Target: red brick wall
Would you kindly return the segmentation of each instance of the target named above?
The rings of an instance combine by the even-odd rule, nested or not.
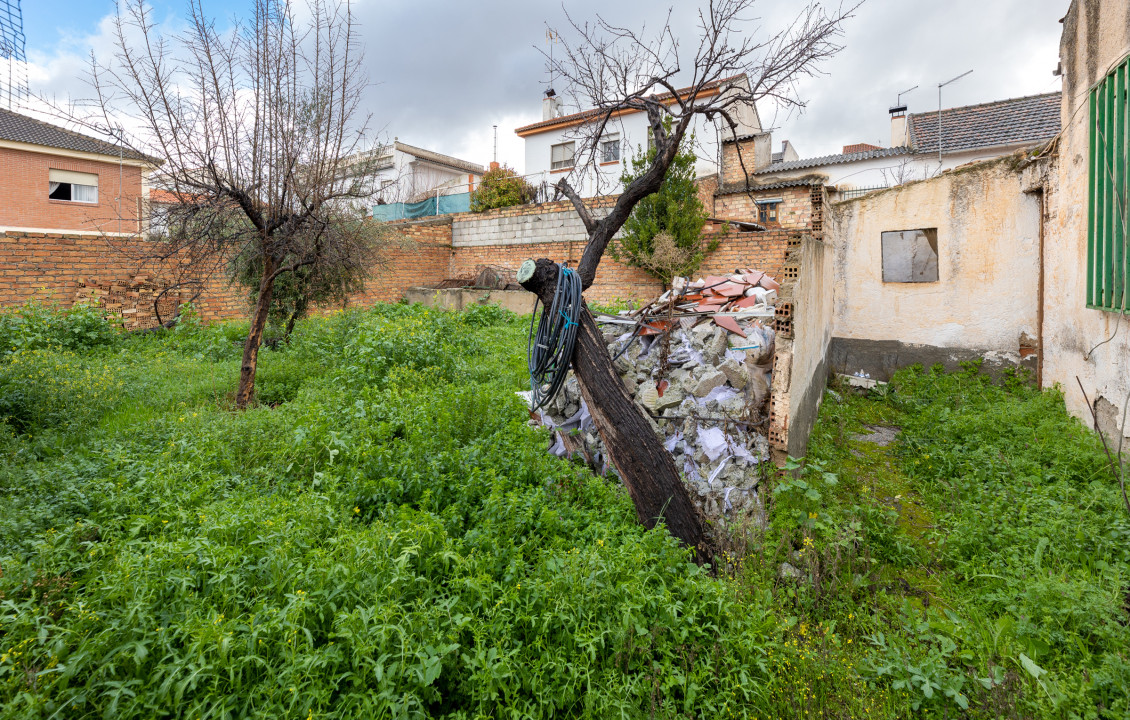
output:
[[[0,147],[0,199],[0,227],[30,228],[62,231],[113,232],[137,232],[137,206],[141,191],[141,168],[114,163],[75,159]],[[49,169],[55,169],[98,174],[98,204],[49,200]],[[120,216],[118,210],[119,176],[122,187]]]
[[[778,207],[777,227],[791,229],[807,229],[811,227],[813,217],[812,186],[804,185],[795,187],[733,192],[717,196],[715,200],[717,217],[724,218],[757,220],[758,214],[755,200],[774,198],[781,198],[781,203]]]
[[[433,284],[451,276],[449,270],[452,258],[452,215],[418,221],[404,221],[388,224],[388,229],[394,233],[393,246],[386,254],[385,262],[375,270],[374,275],[366,284],[364,292],[350,297],[350,304],[364,306],[377,302],[396,302],[403,296],[406,289],[416,286]]]
[[[763,271],[780,281],[782,277],[789,240],[798,236],[795,230],[773,230],[766,232],[739,232],[732,225],[724,236],[718,248],[707,256],[698,275],[718,275],[733,272],[740,268],[749,268]]]
[[[79,281],[107,284],[119,281],[128,284],[135,275],[144,274],[154,278],[171,277],[170,269],[145,265],[130,259],[121,247],[95,236],[70,236],[59,234],[0,232],[0,307],[18,305],[33,300],[71,305]],[[205,291],[195,304],[203,320],[210,321],[247,317],[246,292],[240,288],[229,287],[224,277],[212,277],[206,284]]]
[[[392,248],[363,292],[351,297],[350,304],[360,306],[399,300],[409,286],[432,285],[445,279],[473,274],[480,265],[499,265],[516,270],[524,259],[543,257],[577,266],[584,248],[584,240],[548,243],[467,247],[452,247],[452,223],[464,216],[454,215],[417,221],[401,221],[387,225],[403,243]],[[128,281],[141,272],[157,278],[172,275],[159,268],[142,267],[129,259],[118,244],[94,236],[68,236],[61,234],[9,233],[0,235],[0,306],[17,305],[32,299],[54,300],[69,306],[78,281],[94,278],[102,282]],[[719,248],[707,257],[700,275],[728,273],[743,267],[759,268],[780,279],[789,237],[796,234],[782,230],[749,233],[711,222],[706,228],[707,240],[715,233],[725,232]],[[592,302],[650,299],[664,290],[661,283],[643,270],[623,265],[607,254],[601,261],[595,283],[585,295]],[[218,275],[210,280],[205,293],[196,303],[203,319],[210,321],[248,317],[247,290],[227,285],[226,279]],[[495,215],[543,214],[548,211],[574,212],[567,202],[490,211]],[[747,218],[731,208],[728,214],[736,219]],[[610,204],[615,198],[600,199],[600,205]]]
[[[574,268],[579,262],[586,243],[582,240],[577,241],[497,246],[458,247],[452,254],[448,277],[456,277],[473,274],[478,265],[499,265],[516,271],[525,259],[547,258],[556,262],[566,262]],[[649,299],[662,292],[663,285],[643,270],[616,262],[607,252],[599,264],[595,282],[584,295],[588,301],[599,303],[608,303],[616,300]]]

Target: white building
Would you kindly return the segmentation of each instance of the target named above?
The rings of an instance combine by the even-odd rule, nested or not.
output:
[[[774,162],[749,174],[751,183],[762,184],[815,176],[821,177],[824,184],[847,196],[935,176],[944,171],[973,162],[1002,156],[1050,139],[1060,131],[1060,93],[1056,92],[941,110],[941,126],[937,111],[907,114],[905,106],[891,109],[891,146],[886,148],[864,144],[845,146],[840,154]]]
[[[526,178],[534,185],[546,184],[553,185],[564,175],[582,197],[619,193],[622,189],[620,178],[632,156],[647,149],[650,129],[646,113],[638,110],[620,111],[611,119],[598,141],[596,168],[576,166],[586,159],[577,156],[592,129],[591,123],[601,113],[593,109],[562,116],[560,99],[549,91],[543,101],[543,120],[518,128],[514,131],[524,139]],[[716,174],[720,163],[720,127],[698,115],[693,123],[694,147],[698,160],[695,167],[697,177]],[[748,88],[748,77],[741,75],[709,83],[698,96],[702,98],[724,93],[733,88]],[[761,132],[760,121],[755,107],[751,104],[738,112],[739,135]],[[690,87],[676,91],[684,98],[689,97]],[[659,95],[660,100],[674,101],[674,94]]]
[[[370,152],[377,154],[377,162],[374,204],[384,204],[400,202],[415,202],[436,194],[469,193],[476,188],[484,172],[483,166],[450,156],[416,147],[397,140]]]

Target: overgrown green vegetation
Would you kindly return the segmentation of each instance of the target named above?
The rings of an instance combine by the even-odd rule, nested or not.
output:
[[[1127,603],[1130,531],[1100,449],[1053,392],[1038,393],[1016,382],[997,387],[975,373],[903,372],[887,392],[862,398],[840,390],[827,396],[804,468],[766,482],[770,525],[736,539],[715,575],[694,565],[661,528],[645,533],[622,489],[546,452],[547,436],[525,422],[525,321],[488,306],[454,314],[394,304],[299,321],[290,344],[261,355],[258,407],[236,413],[231,403],[246,324],[201,327],[190,315],[173,331],[127,338],[99,325],[87,336],[85,316],[37,308],[0,322],[0,717],[962,717],[1126,717],[1130,671]],[[886,448],[858,440],[865,424],[900,426],[899,440]]]

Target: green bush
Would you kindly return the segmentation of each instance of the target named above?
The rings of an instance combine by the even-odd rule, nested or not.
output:
[[[83,304],[76,304],[66,310],[55,304],[29,303],[13,310],[0,310],[0,357],[17,351],[53,348],[73,351],[114,345],[122,336],[122,331],[110,323],[99,309]]]
[[[704,246],[702,232],[707,220],[707,214],[699,197],[695,174],[696,156],[691,135],[676,155],[658,191],[642,199],[635,207],[624,225],[620,239],[611,246],[611,254],[616,259],[646,270],[668,284],[673,276],[693,276],[708,253],[717,248],[719,241],[716,237]],[[655,148],[638,148],[629,165],[625,164],[621,180],[624,186],[646,172],[655,156]]]
[[[471,212],[482,212],[492,209],[532,203],[536,194],[534,188],[512,169],[504,165],[500,167],[489,170],[482,176],[479,187],[471,194]]]

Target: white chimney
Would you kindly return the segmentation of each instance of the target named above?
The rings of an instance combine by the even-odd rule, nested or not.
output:
[[[554,90],[551,88],[545,92],[543,99],[543,121],[552,119],[561,116],[561,106],[560,99],[556,95]]]
[[[906,105],[890,108],[891,122],[891,147],[904,147],[909,146],[909,142],[907,122]]]

